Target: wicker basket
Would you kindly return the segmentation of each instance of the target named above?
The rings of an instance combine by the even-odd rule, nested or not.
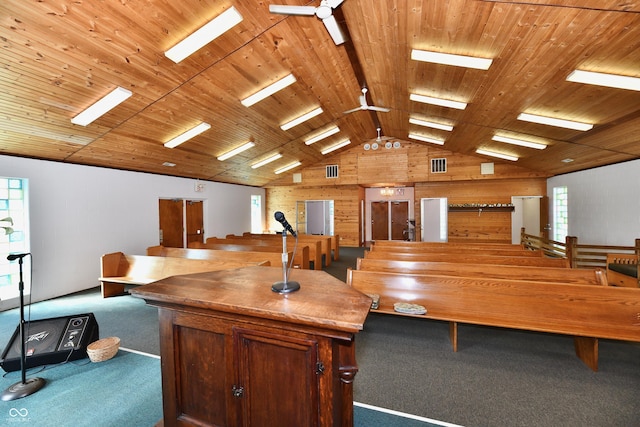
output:
[[[116,355],[118,351],[120,343],[120,338],[116,337],[108,337],[96,341],[92,343],[87,346],[87,353],[89,357],[92,362],[101,362],[110,359]]]

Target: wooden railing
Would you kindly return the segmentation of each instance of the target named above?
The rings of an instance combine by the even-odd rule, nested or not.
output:
[[[571,268],[606,268],[606,258],[608,253],[635,254],[640,257],[640,239],[635,239],[635,246],[595,245],[579,244],[576,236],[567,236],[564,243],[525,233],[525,229],[521,228],[521,244],[526,248],[537,250],[542,250],[545,256],[554,257],[566,257],[570,262]]]

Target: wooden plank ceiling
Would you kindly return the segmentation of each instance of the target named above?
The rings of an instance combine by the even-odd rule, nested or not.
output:
[[[349,138],[352,144],[329,155],[356,148],[376,138],[378,125],[383,136],[405,142],[410,131],[443,139],[446,150],[472,155],[480,147],[518,156],[517,166],[554,175],[640,158],[640,92],[567,82],[569,72],[578,69],[640,77],[640,2],[612,0],[346,0],[332,12],[349,40],[337,47],[320,19],[313,16],[289,16],[269,13],[269,3],[318,6],[320,1],[290,0],[122,0],[118,1],[70,0],[4,0],[0,5],[0,153],[21,156],[263,187],[282,177],[273,170],[299,160],[305,168],[324,158],[320,151]],[[165,51],[232,5],[244,17],[241,23],[177,65],[164,55]],[[488,71],[412,61],[409,54],[413,48],[494,59]],[[133,91],[133,96],[86,127],[72,124],[69,120],[117,86]],[[585,132],[523,122],[516,117],[524,112],[594,123],[594,129]],[[240,100],[292,72],[297,81],[277,94],[247,108]],[[545,150],[517,147],[490,140],[498,131],[533,136],[549,145]],[[409,100],[411,93],[468,102],[464,110],[431,106]],[[175,148],[165,148],[163,143],[202,122],[211,124],[210,130]],[[453,131],[431,130],[408,123],[410,116],[452,124]],[[280,125],[319,106],[324,113],[285,132]],[[392,108],[390,112],[344,111],[358,107],[362,87],[366,85],[368,104]],[[341,132],[307,147],[303,140],[335,124]],[[216,157],[248,141],[255,141],[255,147],[224,162]],[[250,165],[278,152],[283,158],[255,170]]]

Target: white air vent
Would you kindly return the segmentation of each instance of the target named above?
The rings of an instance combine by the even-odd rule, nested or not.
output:
[[[326,168],[326,178],[338,178],[338,165],[327,165]]]
[[[431,159],[431,173],[446,173],[447,169],[447,167],[446,158],[433,158],[435,159]]]

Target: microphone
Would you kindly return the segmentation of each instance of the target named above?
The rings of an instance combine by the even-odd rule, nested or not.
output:
[[[277,211],[274,216],[277,221],[281,223],[285,230],[289,232],[295,237],[297,237],[296,233],[291,226],[287,221],[283,213],[279,211]]]
[[[30,255],[30,253],[23,253],[21,254],[12,254],[8,255],[7,260],[9,261],[13,261],[17,259],[20,259],[28,255]]]

